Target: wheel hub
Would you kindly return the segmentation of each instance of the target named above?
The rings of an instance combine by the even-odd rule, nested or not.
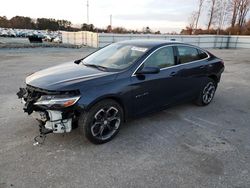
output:
[[[109,139],[109,138],[116,133],[120,125],[121,120],[119,112],[117,108],[110,106],[112,107],[103,108],[101,109],[95,114],[93,124],[91,128],[92,135],[97,138],[103,140]]]
[[[203,102],[206,104],[210,103],[212,101],[215,91],[215,87],[213,83],[211,82],[209,83],[208,83],[204,89],[203,94]]]

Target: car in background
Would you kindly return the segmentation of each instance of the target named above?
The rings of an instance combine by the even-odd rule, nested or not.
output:
[[[122,125],[127,119],[136,117],[164,109],[183,102],[192,101],[201,106],[205,106],[211,103],[225,67],[222,59],[218,58],[209,52],[196,46],[173,41],[143,40],[131,40],[112,44],[97,51],[82,59],[52,67],[35,73],[26,78],[26,87],[21,89],[17,94],[22,100],[24,104],[24,111],[33,115],[40,123],[40,129],[42,135],[49,133],[62,133],[71,132],[73,125],[77,125],[88,140],[96,144],[106,143],[115,137],[119,131]]]
[[[60,31],[54,31],[40,30],[22,29],[3,28],[2,28],[0,28],[0,37],[12,37],[27,38],[40,39],[47,42],[62,43],[62,35]],[[39,42],[41,42],[40,40]]]
[[[0,29],[0,37],[8,37],[8,34],[7,30],[3,29]]]

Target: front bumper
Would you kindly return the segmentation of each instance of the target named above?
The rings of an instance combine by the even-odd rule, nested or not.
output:
[[[32,114],[32,117],[40,122],[40,126],[41,125],[48,131],[50,131],[54,133],[66,133],[71,132],[72,128],[72,123],[74,115],[72,109],[60,109],[62,110],[55,109],[57,110],[41,107],[33,104],[41,97],[41,96],[46,94],[47,95],[46,91],[40,91],[42,90],[26,87],[28,88],[20,88],[20,90],[17,94],[24,106],[23,108],[24,112],[28,113],[29,115]]]
[[[64,119],[63,120],[62,113],[64,112],[51,110],[47,110],[45,111],[36,111],[32,113],[33,118],[34,118],[42,123],[46,129],[54,131],[52,132],[54,133],[66,133],[71,132],[72,128],[72,118]]]

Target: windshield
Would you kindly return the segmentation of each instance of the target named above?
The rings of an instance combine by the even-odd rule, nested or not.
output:
[[[122,44],[116,43],[117,44],[112,44],[100,50],[85,58],[82,63],[87,66],[97,67],[101,67],[103,69],[108,69],[121,70],[126,68],[130,66],[148,50],[147,48],[139,47],[126,44]]]

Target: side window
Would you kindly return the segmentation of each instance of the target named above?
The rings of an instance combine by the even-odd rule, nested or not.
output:
[[[204,59],[208,57],[207,53],[201,50],[199,50],[199,57],[200,59]]]
[[[172,66],[175,64],[174,52],[172,47],[166,47],[158,50],[154,53],[145,61],[144,66],[147,67],[153,67],[164,68]]]
[[[181,64],[190,62],[202,59],[200,57],[200,55],[198,49],[192,47],[184,46],[177,46],[178,51],[179,55],[180,61]]]

